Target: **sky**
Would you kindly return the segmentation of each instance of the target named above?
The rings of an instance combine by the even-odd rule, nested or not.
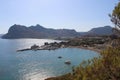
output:
[[[108,25],[111,25],[112,27],[112,24],[108,15],[108,14],[112,13],[112,9],[113,10],[115,5],[117,5],[118,1],[119,0],[0,0],[0,34],[2,34],[7,33],[7,32],[11,25],[18,24],[29,26],[39,24],[47,28],[61,29],[65,28],[66,29],[74,29],[77,31],[83,32],[86,31],[90,30],[92,28],[96,27],[100,27]]]

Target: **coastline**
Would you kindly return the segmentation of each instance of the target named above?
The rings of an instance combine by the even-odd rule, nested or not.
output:
[[[95,52],[99,53],[103,50],[102,49],[98,49],[94,47],[88,47],[76,46],[69,46],[69,48],[77,48],[89,50],[95,51]]]
[[[102,47],[101,49],[97,47],[98,45],[93,46],[95,47],[85,46],[80,45],[82,46],[70,46],[72,45],[65,43],[67,42],[56,43],[58,42],[51,43],[45,42],[44,45],[40,46],[36,45],[31,46],[31,48],[30,49],[26,49],[18,50],[19,51],[34,50],[36,51],[37,50],[53,50],[61,48],[76,48],[81,49],[90,50],[98,53],[99,55],[100,53],[103,49]],[[60,77],[61,76],[56,76],[52,77],[52,76],[45,79],[46,80],[52,80],[52,79]],[[65,75],[66,75],[66,74],[62,74]],[[68,74],[70,73],[66,73]],[[102,44],[102,46],[103,46],[103,45]]]
[[[76,46],[68,46],[68,48],[77,48],[81,49],[90,50],[97,52],[99,55],[101,53],[102,49],[98,49],[94,47],[88,47]],[[47,80],[52,80],[60,77],[66,75],[66,74],[62,74],[64,75],[51,77],[44,79]],[[66,73],[68,74],[70,73]]]

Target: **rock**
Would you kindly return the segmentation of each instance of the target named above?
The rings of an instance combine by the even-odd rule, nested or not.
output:
[[[65,61],[65,64],[70,65],[72,63],[69,61]]]
[[[35,44],[32,46],[31,47],[32,50],[35,49],[39,48],[39,46]]]
[[[60,56],[57,58],[61,59],[63,57]]]

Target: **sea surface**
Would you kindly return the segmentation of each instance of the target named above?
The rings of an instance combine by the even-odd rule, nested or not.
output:
[[[45,41],[46,42],[50,43],[53,42],[61,42],[57,40],[43,39],[0,39],[0,80],[43,80],[49,77],[59,76],[70,72],[72,71],[72,67],[74,66],[78,66],[82,61],[94,58],[94,57],[98,57],[100,55],[96,52],[92,51],[83,49],[75,48],[62,48],[55,50],[46,50],[32,51],[16,52],[16,50],[21,49],[28,48],[33,45],[35,44],[39,45],[43,45]],[[63,62],[68,61],[68,60],[71,61],[71,65],[67,65]],[[60,58],[59,60],[58,56],[62,56],[61,60]]]

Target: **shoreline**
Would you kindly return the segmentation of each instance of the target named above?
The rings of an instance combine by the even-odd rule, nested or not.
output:
[[[36,51],[36,50],[56,50],[56,49],[60,49],[60,48],[78,48],[78,49],[90,50],[90,51],[93,51],[96,52],[97,54],[100,54],[103,49],[98,49],[97,46],[91,47],[90,46],[83,46],[81,45],[81,46],[71,46],[71,45],[68,45],[65,42],[62,42],[62,43],[56,43],[55,41],[54,43],[45,43],[44,45],[41,46],[39,46],[35,44],[33,46],[31,46],[31,48],[23,49],[22,50],[17,50],[18,53],[19,51],[35,50]],[[60,77],[60,76],[52,76],[45,79],[45,80],[51,80],[58,77]],[[63,75],[66,75],[66,74],[63,74]],[[68,73],[67,74],[68,74]],[[62,76],[62,75],[61,76]]]
[[[88,50],[94,51],[98,53],[99,54],[100,54],[102,50],[101,49],[97,49],[93,47],[88,47],[76,46],[68,46],[68,48],[76,48]],[[49,77],[44,80],[52,80],[53,78],[60,77],[60,76],[56,76],[52,77]],[[63,74],[64,75],[60,75],[62,76],[67,74]],[[68,74],[70,73],[66,73]]]
[[[82,49],[95,51],[95,52],[99,53],[103,50],[99,49],[98,49],[94,47],[88,47],[76,46],[69,46],[69,48],[78,48]]]
[[[88,47],[76,46],[69,46],[65,47],[62,48],[76,48],[88,50],[94,51],[98,53],[99,53],[103,50],[99,49],[98,49],[94,47]],[[41,48],[33,49],[29,48],[18,50],[16,51],[18,52],[31,50],[36,50],[34,51],[39,50],[51,50],[60,49],[57,47],[58,48],[54,47],[55,48],[51,47],[53,48]]]

